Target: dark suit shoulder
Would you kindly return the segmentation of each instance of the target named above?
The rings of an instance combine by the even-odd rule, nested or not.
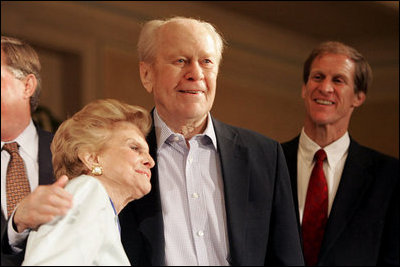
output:
[[[53,134],[47,131],[40,129],[37,125],[36,127],[39,138],[39,153],[38,157],[39,165],[39,184],[41,185],[45,185],[50,184],[54,182],[53,172],[52,159],[52,155],[50,147],[54,136]]]
[[[351,140],[349,151],[349,156],[354,157],[360,157],[368,162],[372,165],[379,169],[387,169],[395,173],[399,174],[399,159],[396,158],[383,153],[368,147],[361,145],[352,139]]]
[[[38,133],[38,134],[40,138],[43,138],[43,140],[47,140],[51,142],[54,136],[54,134],[50,132],[44,130],[38,127],[36,128]]]
[[[249,146],[256,145],[262,145],[275,146],[279,144],[277,141],[260,133],[247,129],[227,124],[220,121],[214,118],[213,117],[213,121],[217,135],[218,136],[223,136],[227,138],[235,138],[240,141],[244,144]]]
[[[299,142],[299,139],[300,135],[298,135],[292,139],[281,143],[282,147],[284,146],[286,147],[293,146],[297,146]]]
[[[300,135],[299,135],[288,141],[281,143],[282,148],[285,154],[286,155],[290,153],[290,154],[297,153],[298,146],[299,142],[299,139]]]
[[[394,157],[388,155],[374,149],[361,145],[355,141],[353,139],[352,142],[353,144],[358,146],[358,147],[362,153],[366,153],[370,155],[371,157],[391,161],[398,161],[398,159]]]

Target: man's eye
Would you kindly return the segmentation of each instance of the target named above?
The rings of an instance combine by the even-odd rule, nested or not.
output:
[[[139,147],[135,146],[131,146],[131,149],[135,151],[138,151],[139,149]]]
[[[318,82],[322,81],[324,77],[321,75],[314,75],[313,77],[312,75],[312,80]]]

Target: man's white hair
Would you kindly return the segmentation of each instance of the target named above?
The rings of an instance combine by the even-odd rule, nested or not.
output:
[[[202,26],[210,33],[213,38],[217,48],[217,52],[219,56],[219,62],[222,58],[222,55],[224,47],[224,40],[213,25],[207,22],[197,19],[177,16],[168,19],[162,20],[152,20],[145,23],[141,31],[139,38],[137,47],[138,49],[139,61],[143,61],[149,63],[153,63],[155,59],[157,46],[157,40],[158,36],[157,33],[161,27],[169,23],[190,22],[197,23]]]

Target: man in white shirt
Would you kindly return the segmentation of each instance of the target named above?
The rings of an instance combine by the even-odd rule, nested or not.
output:
[[[372,77],[371,69],[363,56],[353,48],[338,42],[324,42],[314,49],[304,64],[302,94],[306,112],[304,125],[299,136],[288,142],[282,144],[285,154],[292,182],[292,187],[302,241],[306,265],[356,265],[361,266],[386,264],[399,266],[399,177],[398,160],[358,144],[349,136],[348,127],[353,110],[362,105],[366,97],[367,89]],[[322,149],[325,155],[323,162],[323,176],[314,174],[318,160],[313,157]],[[321,178],[317,184],[313,182]]]
[[[1,236],[2,240],[1,253],[1,265],[20,265],[24,258],[12,256],[24,248],[18,246],[21,240],[25,240],[29,232],[26,222],[33,228],[49,220],[57,215],[63,214],[71,205],[72,198],[63,188],[67,181],[65,177],[53,185],[49,185],[53,180],[53,171],[51,160],[50,144],[52,139],[52,134],[42,130],[35,126],[32,120],[31,115],[38,105],[40,90],[40,64],[38,56],[31,46],[15,38],[1,36],[1,43],[1,149],[1,204],[2,208],[1,221]],[[16,144],[19,154],[23,161],[27,183],[27,192],[32,192],[19,202],[17,212],[13,213],[14,207],[9,198],[10,191],[6,191],[7,185],[11,180],[7,181],[8,167],[12,157],[10,152],[5,148],[10,144]],[[29,205],[30,201],[34,203],[44,203],[44,205],[35,206]],[[11,247],[3,246],[9,242],[3,242],[3,238],[10,241]]]

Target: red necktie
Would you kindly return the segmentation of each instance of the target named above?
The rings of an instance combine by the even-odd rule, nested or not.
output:
[[[24,161],[19,154],[18,145],[16,142],[4,144],[3,149],[7,151],[10,155],[10,160],[8,164],[6,178],[6,187],[7,209],[7,213],[9,217],[13,211],[15,207],[24,197],[30,193],[30,187],[29,183],[25,169]]]
[[[328,193],[327,184],[323,169],[323,161],[328,157],[323,149],[321,149],[316,152],[315,157],[316,162],[312,171],[308,187],[302,223],[302,231],[304,255],[306,265],[313,266],[317,264],[319,253],[327,220],[328,206]]]

